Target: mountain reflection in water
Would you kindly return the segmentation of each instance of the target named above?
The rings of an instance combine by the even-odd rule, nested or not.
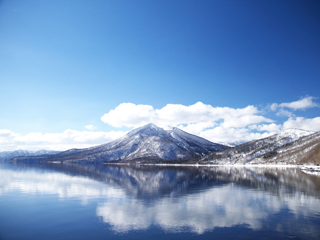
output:
[[[294,236],[300,238],[312,238],[316,239],[320,237],[320,177],[306,174],[302,172],[298,168],[256,167],[215,167],[209,168],[197,167],[114,166],[76,165],[44,164],[31,166],[25,165],[8,165],[0,167],[0,197],[17,189],[24,194],[58,195],[60,199],[80,199],[83,205],[93,200],[97,202],[96,207],[96,217],[109,226],[113,232],[127,233],[133,230],[147,230],[154,225],[167,232],[181,233],[186,232],[202,234],[218,228],[241,227],[255,231],[270,231],[279,233],[283,237]]]

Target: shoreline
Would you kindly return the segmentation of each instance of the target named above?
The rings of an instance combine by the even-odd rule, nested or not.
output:
[[[272,167],[293,168],[302,168],[307,167],[311,168],[313,167],[320,170],[320,166],[314,165],[309,165],[311,164],[306,165],[280,164],[189,164],[169,163],[119,163],[109,163],[107,162],[102,164],[107,165],[117,165],[138,166],[173,166],[177,167],[181,166],[186,167],[184,166],[199,167],[249,167],[267,167],[274,168]]]
[[[169,164],[163,163],[142,163],[137,164],[125,163],[103,163],[103,165],[110,165],[131,166],[150,166],[171,167],[197,167],[195,168],[207,167],[211,168],[218,167],[239,168],[298,168],[303,172],[307,174],[318,176],[320,176],[320,166],[318,165],[312,165],[308,164],[304,165],[280,164],[181,164],[175,163],[177,164],[167,163]]]

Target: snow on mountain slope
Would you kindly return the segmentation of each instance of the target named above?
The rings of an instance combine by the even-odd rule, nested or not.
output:
[[[284,139],[291,142],[296,140],[304,136],[306,136],[314,133],[315,132],[308,131],[297,129],[286,129],[276,134],[276,137],[277,141]]]
[[[241,144],[246,143],[246,141],[244,140],[239,140],[241,141],[227,142],[229,143],[220,142],[220,144],[225,145],[229,147],[234,147]]]
[[[210,151],[228,148],[225,146],[213,143],[199,137],[189,134],[178,129],[169,132],[153,124],[149,124],[131,131],[126,136],[109,143],[95,147],[84,149],[74,149],[59,153],[52,156],[40,156],[31,158],[16,158],[12,161],[74,161],[100,162],[120,160],[124,161],[128,161],[136,159],[164,160],[175,159],[180,159],[197,157]]]
[[[271,164],[320,164],[320,131],[312,134],[302,137],[297,140],[284,145],[256,158],[251,161],[252,164],[266,164],[264,163]]]
[[[190,152],[188,148],[183,146],[180,142],[173,138],[168,132],[161,128],[160,128],[153,124],[149,124],[142,127],[135,129],[130,132],[124,137],[120,139],[110,143],[97,147],[100,153],[95,154],[97,158],[108,160],[131,160],[141,158],[168,159],[174,159],[191,157],[195,156],[193,152]]]
[[[213,151],[219,151],[229,148],[226,146],[221,144],[213,143],[205,139],[185,132],[180,129],[175,127],[171,131],[167,131],[171,134],[172,137],[176,139],[182,143],[188,148],[190,148],[193,152],[200,153],[207,153]]]
[[[207,155],[201,159],[201,163],[226,164],[241,164],[239,165],[250,163],[254,159],[260,156],[271,152],[275,149],[295,141],[305,136],[312,134],[313,132],[306,131],[297,129],[287,129],[289,130],[284,130],[276,134],[266,138],[251,141],[220,152],[213,152]]]
[[[170,136],[167,131],[151,123],[148,124],[138,128],[134,129],[127,134],[126,137],[131,137],[138,134],[148,136],[156,136],[168,138],[169,137],[170,139]]]

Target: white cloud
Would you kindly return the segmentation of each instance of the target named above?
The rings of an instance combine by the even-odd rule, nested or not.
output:
[[[309,108],[318,107],[319,107],[319,104],[314,102],[313,100],[317,98],[310,96],[305,96],[307,97],[301,99],[297,101],[282,103],[280,104],[274,103],[268,106],[268,108],[272,111],[279,111],[275,114],[278,116],[283,116],[291,118],[296,116],[291,111],[301,110],[305,110]],[[286,108],[288,109],[283,109]]]
[[[272,132],[270,133],[275,133],[281,130],[282,126],[283,125],[272,123],[270,124],[253,125],[252,125],[248,128],[253,129],[263,132],[262,131]]]
[[[189,133],[197,135],[200,135],[203,130],[214,127],[216,124],[215,122],[211,122],[211,121],[209,122],[191,123],[186,126],[180,125],[178,125],[178,129],[179,128]]]
[[[102,121],[116,127],[120,127],[124,126],[129,127],[136,127],[144,125],[151,122],[159,126],[177,126],[183,124],[197,124],[201,123],[205,126],[213,126],[218,121],[224,121],[225,127],[244,127],[253,123],[272,122],[272,120],[259,115],[260,111],[254,106],[248,106],[244,108],[238,108],[238,109],[226,107],[213,107],[210,105],[203,104],[202,102],[197,102],[195,105],[186,106],[179,104],[168,104],[164,107],[160,109],[155,109],[149,105],[136,105],[132,103],[123,103],[114,109],[105,114],[101,118]]]
[[[266,137],[270,135],[270,133],[264,133],[254,132],[252,131],[248,128],[225,128],[221,126],[219,126],[214,128],[202,131],[199,136],[200,136],[213,142],[222,143],[231,143],[239,141],[248,141],[261,138]]]
[[[293,113],[287,110],[280,108],[282,109],[278,109],[280,110],[276,113],[277,116],[281,116],[292,117],[295,115]]]
[[[5,129],[1,130],[0,128],[0,139],[3,138],[11,138],[15,136],[17,135],[13,132],[9,130]]]
[[[308,108],[317,107],[318,105],[317,103],[313,102],[314,97],[309,96],[300,100],[292,102],[286,103],[282,103],[278,106],[285,108],[283,107],[289,108],[295,110],[303,110]]]
[[[278,109],[278,104],[276,103],[274,103],[269,106],[269,107],[271,110],[272,111],[276,111],[277,107]]]
[[[239,128],[249,126],[250,124],[254,124],[264,122],[273,122],[273,120],[266,118],[262,116],[252,115],[246,115],[238,118],[229,118],[224,121],[225,122],[220,125],[226,128],[234,127]]]
[[[95,127],[92,125],[86,125],[85,128],[89,130],[94,130],[98,128],[96,127]]]
[[[151,122],[154,117],[154,110],[152,106],[148,105],[136,105],[132,103],[122,103],[117,107],[113,110],[110,110],[109,113],[105,114],[101,118],[102,121],[111,125],[111,126],[118,127],[126,126],[129,127],[135,127],[144,125]]]
[[[283,125],[283,129],[295,128],[300,129],[311,131],[320,131],[320,117],[312,118],[310,119],[302,117],[298,117],[294,118],[289,118]]]
[[[73,148],[84,148],[106,143],[114,140],[118,138],[123,136],[126,132],[121,131],[101,132],[79,131],[68,129],[61,133],[29,133],[25,135],[20,135],[8,130],[0,130],[0,143],[1,147],[0,151],[9,151],[21,149],[32,150],[39,150],[43,149],[52,150],[65,150]]]

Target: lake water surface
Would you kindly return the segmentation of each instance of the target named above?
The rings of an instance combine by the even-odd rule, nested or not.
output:
[[[221,167],[204,168],[190,167],[167,167],[145,166],[136,167],[120,166],[105,166],[83,165],[69,166],[57,164],[21,165],[2,163],[0,167],[0,239],[165,239],[312,239],[320,239],[320,177],[303,173],[297,168]]]

